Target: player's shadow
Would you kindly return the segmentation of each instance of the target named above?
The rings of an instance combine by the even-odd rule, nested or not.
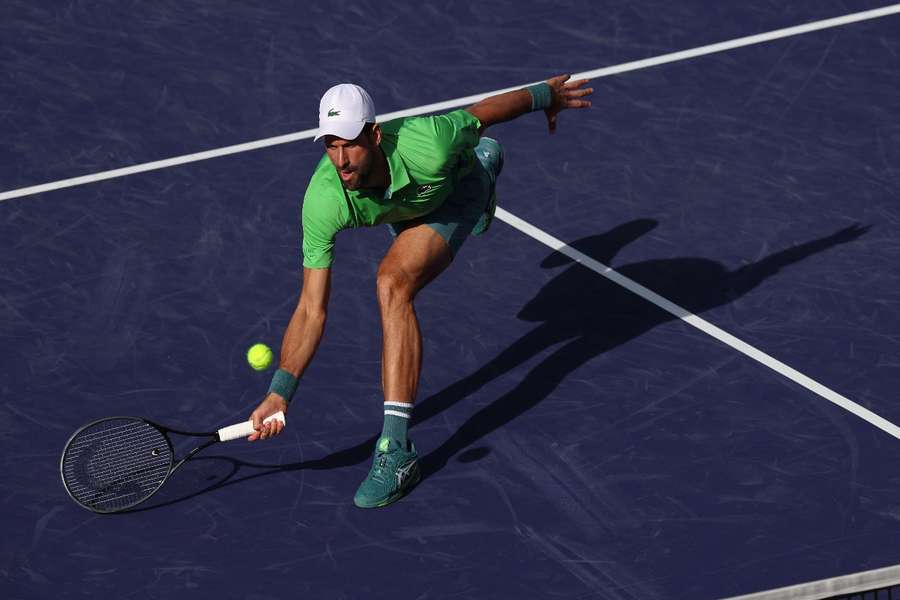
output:
[[[415,408],[415,422],[427,420],[477,391],[488,383],[554,346],[562,344],[525,375],[516,386],[471,416],[443,443],[424,458],[422,464],[425,477],[436,472],[453,456],[535,406],[549,395],[567,376],[590,360],[645,333],[675,316],[581,265],[559,252],[554,252],[540,264],[544,268],[568,267],[548,283],[520,311],[518,318],[540,323],[476,371],[430,397]],[[857,239],[870,228],[854,225],[824,237],[773,253],[751,264],[732,270],[715,261],[703,258],[681,258],[649,260],[615,267],[617,272],[678,305],[689,313],[698,314],[738,299],[784,268],[824,250]],[[583,238],[570,245],[582,253],[607,265],[624,246],[653,229],[658,224],[652,220],[636,220],[617,227],[603,234]]]
[[[549,282],[518,312],[519,319],[540,323],[477,370],[417,404],[413,419],[413,426],[433,418],[497,378],[552,347],[560,345],[534,368],[512,389],[472,415],[448,439],[422,459],[423,474],[427,477],[441,469],[452,457],[540,403],[573,371],[605,352],[623,344],[676,317],[579,264],[557,251],[541,262],[543,268],[568,267]],[[825,237],[782,250],[732,271],[718,262],[702,258],[655,259],[614,267],[617,272],[695,314],[735,301],[784,268],[810,256],[864,235],[870,228],[853,225]],[[370,460],[377,435],[358,444],[317,459],[290,464],[261,464],[220,456],[206,457],[222,468],[202,489],[135,510],[145,510],[178,502],[221,487],[283,471],[329,469],[351,466]],[[657,221],[645,219],[626,223],[602,234],[585,237],[570,245],[582,253],[607,265],[623,247],[655,228]],[[472,461],[484,456],[487,450],[476,448]],[[258,471],[241,477],[235,477],[244,468]]]

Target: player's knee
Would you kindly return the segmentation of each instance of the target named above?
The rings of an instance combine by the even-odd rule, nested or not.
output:
[[[387,269],[381,268],[378,273],[376,280],[376,291],[379,303],[383,307],[411,301],[414,294],[414,290],[411,279],[402,271],[394,269]]]

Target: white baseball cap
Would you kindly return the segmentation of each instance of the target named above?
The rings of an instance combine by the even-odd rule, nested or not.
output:
[[[315,142],[327,135],[333,135],[346,140],[353,140],[359,135],[366,123],[374,123],[376,118],[374,103],[369,94],[361,87],[355,84],[343,83],[331,87],[321,98],[319,110],[319,130]]]

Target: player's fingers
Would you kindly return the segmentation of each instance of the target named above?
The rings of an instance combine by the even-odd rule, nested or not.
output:
[[[572,75],[566,74],[553,77],[547,80],[547,82],[550,86],[555,88],[564,84]]]
[[[566,103],[567,108],[586,108],[592,106],[591,101],[583,100],[570,100]]]
[[[589,83],[590,79],[579,79],[581,80],[569,81],[567,82],[564,87],[569,90],[579,88],[585,84]]]
[[[259,432],[254,432],[254,433],[250,435],[247,439],[247,441],[254,442],[252,441],[257,441],[259,438]]]
[[[593,88],[586,88],[582,89],[576,89],[568,91],[566,94],[567,97],[574,98],[586,96],[592,94],[594,90]]]

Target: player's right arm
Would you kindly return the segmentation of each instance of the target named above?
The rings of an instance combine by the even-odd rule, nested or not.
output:
[[[330,294],[331,268],[303,268],[303,285],[299,302],[285,332],[281,349],[280,368],[289,372],[299,379],[311,361],[323,334],[327,315],[327,307]]]
[[[327,307],[330,294],[331,268],[303,268],[303,285],[299,301],[287,327],[282,342],[279,367],[300,379],[311,361],[322,338],[327,316]],[[280,433],[284,425],[274,420],[264,427],[261,423],[263,419],[279,410],[287,412],[288,406],[287,400],[277,393],[270,392],[251,415],[256,432],[247,439],[251,441],[267,438]]]
[[[337,171],[326,154],[320,160],[312,176],[303,199],[301,216],[302,234],[303,285],[299,301],[286,329],[282,343],[279,366],[270,389],[277,389],[290,396],[314,356],[324,331],[331,283],[331,267],[333,263],[335,238],[338,232],[353,225]],[[279,423],[267,426],[261,424],[262,420],[280,410],[285,412],[291,398],[285,398],[279,393],[270,392],[251,415],[256,432],[248,440],[264,439],[280,433],[283,426]]]

